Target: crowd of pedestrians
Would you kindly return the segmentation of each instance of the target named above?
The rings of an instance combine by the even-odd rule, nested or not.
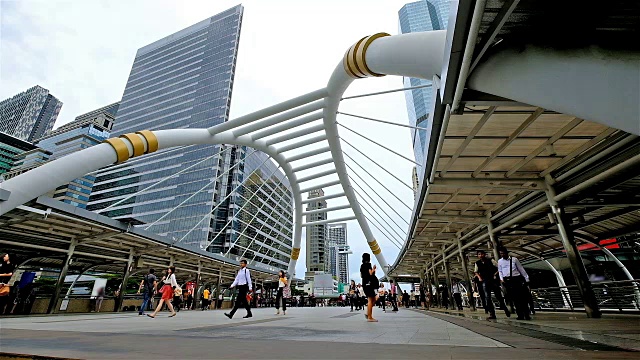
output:
[[[478,250],[476,254],[478,258],[474,265],[474,276],[471,285],[453,280],[450,287],[439,283],[434,288],[423,284],[409,292],[400,290],[397,284],[391,279],[387,287],[377,279],[377,266],[371,264],[371,258],[369,253],[362,254],[362,263],[360,269],[360,282],[351,279],[347,292],[332,301],[325,299],[316,299],[313,294],[292,296],[289,281],[285,272],[279,270],[276,295],[272,297],[266,297],[261,294],[254,294],[251,276],[246,260],[241,260],[239,269],[230,289],[237,289],[233,309],[224,315],[231,319],[240,308],[247,310],[244,318],[252,318],[251,304],[257,307],[271,306],[276,308],[276,315],[286,314],[288,304],[292,307],[309,306],[326,306],[332,303],[341,306],[348,306],[352,312],[365,310],[365,319],[370,322],[379,321],[372,315],[375,305],[385,313],[389,307],[394,312],[398,312],[398,302],[406,308],[420,308],[427,309],[431,306],[436,305],[441,307],[462,310],[473,301],[488,314],[487,319],[496,319],[496,306],[493,301],[495,297],[499,309],[509,318],[515,312],[518,320],[531,320],[531,314],[535,314],[529,282],[529,276],[518,259],[509,255],[507,248],[502,247],[498,249],[499,258],[497,261],[488,256],[484,250]],[[199,301],[195,300],[193,287],[184,292],[177,282],[175,267],[171,266],[166,269],[166,274],[160,279],[152,268],[143,276],[136,293],[144,296],[137,312],[142,316],[148,310],[153,310],[155,295],[161,295],[154,311],[146,316],[153,318],[165,307],[170,311],[169,317],[174,317],[180,309],[195,309],[199,306],[202,311],[222,307],[224,293],[219,289],[217,298],[208,286],[201,290]],[[15,267],[9,254],[4,254],[0,262],[0,291],[6,291]],[[101,287],[97,292],[94,311],[99,312],[105,295],[105,288]],[[0,296],[0,313],[9,312],[8,296]],[[454,304],[450,304],[450,293]]]

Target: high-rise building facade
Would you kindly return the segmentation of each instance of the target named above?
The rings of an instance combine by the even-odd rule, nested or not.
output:
[[[153,130],[183,128],[205,128],[228,121],[243,11],[243,7],[239,5],[141,48],[137,52],[117,114],[112,136],[146,129]],[[215,145],[194,145],[181,148],[163,150],[103,169],[98,174],[88,209],[116,219],[125,219],[148,230],[192,246],[206,247],[214,237],[215,220],[210,216],[216,202],[214,195],[221,185],[217,178],[225,172],[220,155],[222,147]],[[153,185],[164,179],[162,183]]]
[[[226,146],[223,160],[224,168],[229,170],[221,183],[220,189],[214,195],[216,206],[213,212],[215,223],[213,230],[215,235],[206,248],[211,252],[220,253],[232,258],[255,260],[254,265],[264,264],[277,269],[287,269],[292,248],[293,214],[293,203],[291,186],[283,171],[263,152],[240,146]]]
[[[52,129],[62,107],[62,102],[48,92],[48,90],[37,85],[21,93],[0,102],[0,131],[6,134],[28,142],[33,142]]]
[[[306,263],[307,269],[306,278],[313,280],[313,274],[320,272],[329,272],[329,267],[326,260],[327,227],[326,224],[306,226]],[[317,200],[313,201],[312,199],[324,196],[324,191],[320,189],[309,191],[308,198],[310,201],[305,211],[310,211],[327,208],[327,204],[326,200]],[[327,216],[326,212],[320,212],[306,215],[306,223],[326,220]]]
[[[401,34],[446,29],[448,24],[450,2],[446,0],[422,0],[404,5],[399,11],[399,30]],[[430,130],[432,125],[428,122],[429,115],[428,111],[432,108],[433,100],[433,92],[430,86],[431,80],[403,77],[404,88],[419,87],[405,92],[408,113],[410,125]],[[411,136],[416,162],[421,165],[425,163],[428,149],[428,141],[427,134],[429,130],[421,130],[411,129]],[[423,165],[417,169],[419,179],[424,178]]]
[[[7,178],[13,177],[43,164],[98,144],[109,137],[119,103],[115,103],[79,116],[73,121],[62,126],[48,133],[36,142],[37,149],[22,154],[14,169],[7,174]],[[96,177],[91,173],[59,187],[49,195],[55,199],[85,209]]]
[[[17,161],[19,161],[21,154],[36,148],[36,146],[31,143],[0,132],[0,181],[5,178],[3,174],[8,173],[15,166],[17,166]]]
[[[349,283],[349,265],[348,258],[350,251],[347,240],[347,223],[335,223],[327,225],[327,247],[329,250],[329,262],[332,274],[340,283]]]
[[[266,154],[247,147],[220,145],[196,145],[160,151],[103,169],[98,173],[88,209],[116,219],[123,220],[178,242],[234,258],[246,258],[256,266],[265,266],[273,270],[287,268],[292,248],[293,212],[291,188],[285,175]],[[117,115],[112,137],[144,129],[205,128],[228,121],[243,11],[243,7],[239,5],[138,50]]]

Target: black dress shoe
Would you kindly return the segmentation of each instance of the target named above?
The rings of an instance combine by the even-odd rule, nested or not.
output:
[[[511,312],[508,311],[510,310],[505,310],[505,314],[507,317],[511,317]]]
[[[531,320],[531,317],[527,316],[526,318],[525,316],[525,320]]]
[[[521,317],[517,317],[516,320],[523,320],[525,319]]]
[[[247,314],[247,315],[242,318],[251,318],[252,316],[252,314]]]
[[[224,313],[224,315],[230,319],[232,319],[233,316],[228,313]]]
[[[490,315],[492,316],[487,317],[487,321],[488,320],[496,319],[496,316],[494,315]]]

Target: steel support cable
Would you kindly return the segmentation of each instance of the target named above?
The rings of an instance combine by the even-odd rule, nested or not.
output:
[[[371,118],[358,115],[340,112],[337,112],[337,114],[342,115],[348,116],[352,117],[371,121],[376,122],[392,125],[418,130],[429,131],[429,129],[425,128],[402,124],[392,122],[378,119]]]
[[[373,220],[376,220],[377,224],[381,226],[385,231],[385,235],[389,236],[392,240],[396,241],[398,245],[402,245],[400,244],[405,240],[402,240],[402,236],[398,234],[394,231],[400,238],[400,240],[395,239],[395,235],[393,235],[391,231],[383,226],[381,222],[376,218],[370,210],[365,207],[362,207]],[[372,206],[370,204],[366,203],[364,203],[368,206]],[[377,229],[381,230],[380,228]],[[380,216],[379,213],[378,216]]]
[[[258,235],[257,233],[258,231],[262,231],[262,229],[265,225],[266,221],[261,226],[258,230],[255,226],[251,225],[255,230],[256,228],[256,235],[245,249],[245,251],[241,256],[243,258],[246,252],[256,239]],[[275,210],[275,207],[274,207],[269,214],[269,216],[273,216],[272,215]],[[259,210],[260,210],[266,205],[266,201],[260,208]],[[261,247],[257,250],[258,254],[261,249],[262,249],[262,244]],[[278,230],[271,230],[269,231],[274,231],[278,232]],[[254,256],[253,260],[255,260],[255,253],[254,251]],[[240,234],[238,238],[239,238],[243,235],[241,234]],[[257,214],[256,215],[260,212],[259,211],[255,213]],[[244,231],[243,229],[243,234],[245,230],[246,232],[246,227]],[[282,181],[282,178],[278,179]]]
[[[370,93],[358,95],[345,97],[341,98],[341,100],[351,99],[365,97],[384,94],[410,90],[428,87],[432,87],[432,84],[425,84],[427,85],[422,85],[405,88],[402,88],[391,90],[379,92]]]
[[[363,200],[366,205],[370,207],[373,212],[378,216],[379,216],[382,221],[384,221],[387,226],[397,235],[401,238],[404,236],[400,233],[392,226],[386,220],[374,207],[374,206],[369,203],[363,195],[354,188],[354,192]],[[406,233],[404,235],[406,238]],[[397,223],[396,226],[398,226]],[[401,232],[403,231],[402,229]]]
[[[220,175],[209,182],[207,184],[187,198],[179,204],[170,210],[158,219],[153,222],[145,228],[145,231],[163,219],[191,199],[201,192],[220,178],[228,173],[233,169],[239,165],[242,162],[240,161],[235,164],[228,169]],[[255,153],[258,150],[254,150],[251,154]]]
[[[291,204],[294,202],[292,196],[292,192],[288,192],[284,191],[278,192],[277,190],[279,189],[275,188],[272,188],[268,183],[267,185],[271,191],[277,194],[281,201],[285,203]],[[288,200],[284,198],[285,195],[288,199]],[[281,209],[284,206],[280,205]],[[254,184],[256,183],[252,181]]]
[[[380,234],[388,239],[390,243],[399,249],[401,249],[401,245],[400,245],[398,240],[394,238],[392,234],[391,234],[383,228],[382,229],[378,226],[379,222],[363,207],[362,210],[368,214],[363,214],[364,218],[374,227],[380,232]]]
[[[204,220],[212,215],[214,211],[224,203],[239,187],[240,186],[238,186],[230,192],[227,196],[218,202],[218,204],[210,211],[193,227],[180,239],[176,242],[180,242],[201,224]],[[247,156],[245,156],[245,160],[246,159],[253,154],[259,150],[254,150]],[[241,163],[240,162],[239,162],[232,167],[234,167]],[[259,167],[253,171],[255,172]],[[222,231],[226,226],[222,228]],[[252,171],[252,173],[250,175],[254,173]],[[224,175],[223,173],[221,176]]]
[[[367,185],[369,189],[370,189],[394,212],[409,226],[409,222],[405,220],[403,216],[392,206],[379,194],[374,190],[372,186],[365,181],[360,175],[347,164],[345,162],[345,164],[350,171],[354,174]],[[407,209],[411,210],[406,204],[402,203]],[[390,192],[392,192],[388,189],[385,189]]]
[[[213,239],[206,245],[205,249],[209,247],[218,237],[229,224],[232,223],[236,216],[235,213],[232,218],[228,221]],[[235,194],[240,187],[245,186],[242,182],[228,194],[211,212],[211,215],[214,210],[228,198],[232,195]],[[251,175],[261,167],[269,159],[268,157],[253,171],[251,172],[247,178],[249,179]],[[249,200],[254,199],[252,198],[258,194],[259,189],[257,189],[252,195]],[[278,166],[269,176],[269,177],[273,175],[279,168]],[[248,205],[251,202],[247,202],[239,209],[241,209]],[[261,185],[262,187],[266,182]]]
[[[278,209],[277,207],[273,206],[273,211],[272,210],[267,216],[267,212],[263,211],[265,217],[273,221],[276,223],[280,224],[293,226],[293,223],[289,221],[287,221],[289,222],[284,224],[278,220],[273,217],[272,216],[273,212],[274,211]],[[264,206],[269,205],[268,201],[265,201],[257,210],[256,214],[254,214],[257,216],[263,208]],[[255,215],[242,207],[238,210],[241,211],[247,212],[251,215]],[[250,201],[243,196],[239,194],[238,194],[242,199],[246,201]],[[286,236],[283,232],[281,236]],[[264,222],[268,223],[266,220]],[[268,193],[267,196],[269,196]],[[273,225],[268,225],[271,226]]]
[[[251,220],[251,222],[260,222],[260,227],[239,219],[237,220],[246,226],[245,231],[250,227],[256,231],[256,234],[252,240],[247,246],[250,247],[253,243],[258,237],[260,232],[265,235],[260,235],[269,240],[275,241],[273,239],[269,239],[269,237],[273,237],[277,241],[278,236],[282,236],[286,238],[287,236],[283,234],[279,234],[281,232],[266,222],[255,221],[255,219]],[[232,247],[238,247],[237,240]],[[271,215],[276,210],[272,209],[270,213]],[[244,231],[238,236],[240,237],[244,235]],[[290,254],[284,253],[285,257]],[[244,252],[240,257],[244,257]],[[266,231],[264,228],[268,225]]]
[[[261,192],[272,200],[274,204],[274,207],[279,208],[284,212],[288,211],[283,204],[276,199],[266,191],[263,188],[259,191]],[[272,193],[276,193],[279,196],[281,196],[274,191],[274,190],[267,185],[268,191],[269,189]],[[254,185],[258,186],[258,184],[257,184],[251,180]],[[245,196],[239,195],[240,196],[244,199],[246,200]],[[284,199],[280,198],[280,201],[281,199],[284,203]],[[293,222],[289,222],[292,224],[293,226]],[[266,181],[265,183],[262,184],[266,184]]]
[[[372,176],[366,169],[345,152],[344,155],[346,156],[362,169],[379,184],[392,195],[403,205],[408,209],[412,211],[412,209],[402,201],[399,197],[380,182],[377,178]],[[346,166],[353,171],[353,169],[345,162]]]
[[[365,136],[340,123],[336,122],[336,124],[363,138],[376,145],[402,158],[416,165],[417,166],[422,167],[422,165],[401,154]]]
[[[265,243],[261,244],[257,251],[254,252],[254,254],[253,260],[255,260],[256,255],[255,254],[258,253],[258,255],[264,246],[264,244]],[[293,250],[293,243],[290,250],[289,248],[290,252],[292,248]],[[253,240],[252,238],[252,241],[255,240],[255,236]],[[272,209],[272,211],[271,214],[273,211]],[[257,235],[256,236],[257,238]],[[264,256],[263,257],[264,259]]]
[[[348,141],[341,137],[340,139],[350,146],[352,148],[372,162],[390,175],[402,184],[413,192],[413,188],[405,183],[395,175],[393,174],[388,170],[376,162],[367,155],[348,142]],[[343,151],[344,154],[348,157],[355,162],[356,161],[345,152]]]
[[[288,204],[293,204],[293,200],[289,194],[287,192],[283,191],[281,193],[277,191],[277,186],[276,188],[272,188],[268,183],[267,186],[269,190],[276,194],[279,198],[281,202]],[[286,211],[286,210],[283,205],[278,202],[275,201],[275,199],[274,199],[274,203],[281,208]],[[286,195],[289,199],[288,200],[284,198],[282,194]]]
[[[239,240],[248,228],[250,226],[256,230],[256,234],[245,248],[244,252],[241,256],[241,258],[245,256],[246,252],[247,252],[259,236],[259,232],[262,232],[267,235],[261,235],[264,236],[272,236],[277,237],[279,231],[275,229],[267,228],[268,232],[263,230],[267,222],[261,224],[260,228],[256,227],[256,226],[249,223],[242,221],[246,226],[242,233],[238,237]],[[259,254],[263,246],[262,246],[256,251],[254,251],[254,255],[253,259],[254,261],[257,253]],[[273,207],[268,215],[271,216],[275,210]],[[255,218],[255,215],[251,221],[252,223]],[[275,232],[275,236],[270,233]],[[261,206],[263,208],[266,203]],[[234,242],[234,246],[237,246]],[[286,257],[289,254],[285,254]]]
[[[366,193],[367,197],[374,203],[381,212],[385,213],[385,210],[367,193],[365,191],[361,186],[356,183],[354,179],[350,177],[350,178],[362,192]],[[407,233],[408,232],[401,227],[391,216],[387,215],[387,216],[396,226],[404,235],[406,237]],[[363,196],[355,189],[353,190],[365,200]],[[392,226],[388,224],[390,227]],[[371,206],[370,203],[369,206]]]
[[[135,196],[139,195],[171,178],[173,178],[190,169],[204,162],[213,158],[221,155],[232,147],[229,147],[220,151],[216,154],[206,158],[171,175],[166,177],[151,185],[137,192],[126,197],[107,207],[95,212],[100,213],[108,210]],[[184,147],[179,148],[183,149]]]
[[[384,228],[380,222],[364,207],[362,207],[362,210],[368,214],[370,215],[363,214],[365,218],[370,223],[383,235],[387,237],[392,244],[400,249],[401,248],[400,243],[388,230],[384,229]],[[382,228],[378,227],[379,224]],[[375,224],[377,223],[378,225]]]
[[[232,248],[238,246],[237,243],[247,230],[250,226],[256,230],[256,237],[253,239],[257,238],[257,231],[261,231],[267,221],[261,224],[261,227],[259,228],[252,224],[258,216],[260,212],[268,203],[266,200],[253,214],[248,210],[244,209],[244,205],[240,210],[248,213],[253,216],[248,222],[242,221],[244,220],[236,219],[245,225],[245,229],[240,233],[235,241],[231,244],[230,244],[229,248],[225,254],[226,257],[230,252]],[[267,216],[271,216],[276,209],[276,207],[273,207],[269,215]],[[253,241],[245,249],[245,253],[242,254],[241,257],[244,257],[247,248],[252,245]],[[276,231],[276,236],[278,231],[270,228],[269,236],[271,231]],[[247,200],[247,204],[250,204],[251,199]],[[252,195],[255,195],[259,192],[257,191]],[[264,185],[265,183],[261,184]]]

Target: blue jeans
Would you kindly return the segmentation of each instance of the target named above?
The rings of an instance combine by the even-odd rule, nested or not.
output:
[[[150,294],[147,292],[145,292],[144,295],[143,301],[140,307],[139,314],[142,315],[143,315],[145,310],[146,310],[151,298]]]

